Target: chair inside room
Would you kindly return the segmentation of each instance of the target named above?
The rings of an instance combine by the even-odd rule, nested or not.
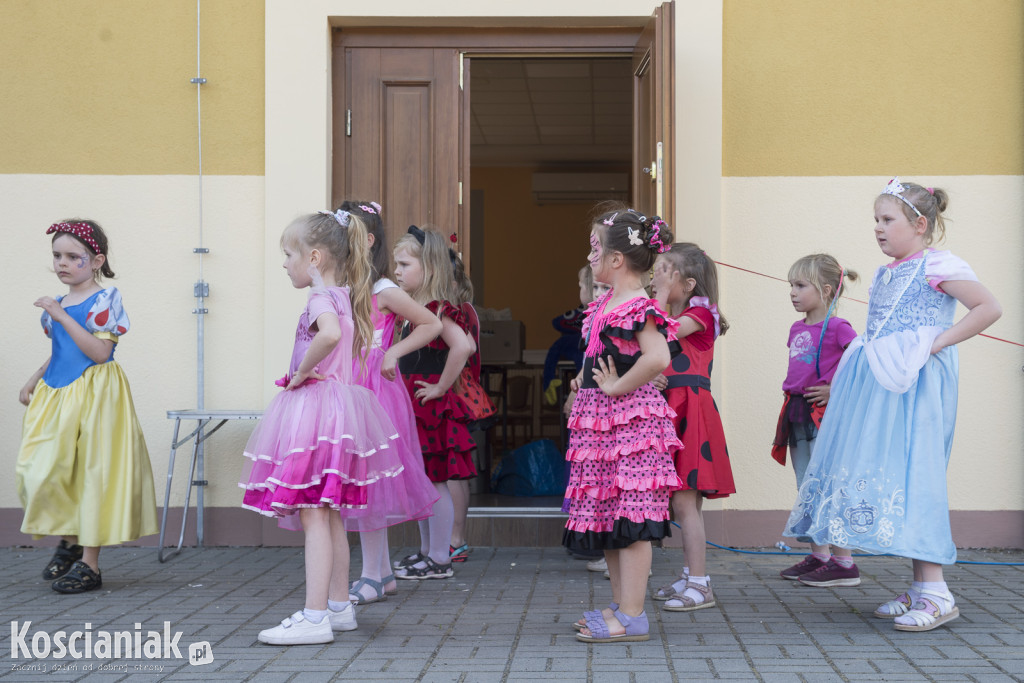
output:
[[[509,442],[505,445],[507,449],[513,449],[532,441],[534,437],[534,378],[530,376],[509,376],[508,380],[507,393],[507,416],[509,432]]]

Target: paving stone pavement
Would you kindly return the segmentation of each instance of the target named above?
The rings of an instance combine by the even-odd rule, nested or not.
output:
[[[946,570],[962,616],[948,626],[924,633],[894,632],[891,622],[870,615],[877,605],[906,587],[910,563],[895,557],[860,558],[863,582],[857,588],[812,588],[779,579],[776,573],[796,560],[776,554],[744,554],[709,548],[708,564],[720,606],[686,614],[661,611],[659,602],[647,601],[653,637],[644,643],[593,645],[576,642],[570,625],[584,610],[607,604],[610,584],[559,548],[477,548],[450,580],[400,581],[398,596],[358,608],[359,630],[339,634],[330,645],[287,647],[260,645],[255,635],[303,606],[303,554],[296,548],[193,548],[161,565],[153,548],[112,548],[102,552],[103,589],[83,595],[59,596],[38,575],[52,553],[49,549],[0,548],[0,615],[18,627],[0,626],[0,650],[5,656],[0,679],[35,683],[65,681],[383,681],[471,682],[560,680],[599,683],[723,680],[744,681],[1024,681],[1024,567],[960,564]],[[181,659],[73,659],[69,656],[26,659],[19,643],[41,648],[59,631],[85,630],[87,622],[97,643],[100,631],[132,631],[163,631],[165,620],[178,633]],[[652,590],[680,570],[681,551],[655,549]],[[1024,553],[968,551],[960,559],[985,562],[1024,562]],[[190,666],[188,646],[208,642],[215,661]],[[358,551],[353,553],[352,576],[358,577]]]

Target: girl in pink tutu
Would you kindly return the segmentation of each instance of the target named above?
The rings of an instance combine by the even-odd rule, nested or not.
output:
[[[568,423],[571,433],[567,458],[572,465],[565,498],[569,498],[569,515],[562,543],[571,550],[604,550],[612,589],[612,602],[607,609],[587,612],[575,625],[578,640],[596,643],[646,641],[650,634],[644,603],[652,556],[651,541],[669,536],[669,500],[673,491],[681,488],[672,453],[682,447],[672,420],[675,414],[652,382],[669,365],[678,322],[670,318],[647,295],[643,286],[644,274],[650,271],[657,255],[670,249],[673,236],[665,222],[628,210],[601,214],[592,226],[589,260],[595,281],[609,283],[613,289],[589,305],[582,332],[586,345],[583,369],[571,383],[576,396]]]
[[[398,438],[395,427],[371,390],[353,383],[353,354],[359,354],[373,339],[370,267],[367,231],[362,221],[347,211],[317,213],[297,218],[283,233],[281,243],[286,256],[284,266],[295,288],[312,288],[298,325],[288,375],[279,382],[285,389],[272,400],[245,447],[245,454],[252,462],[241,484],[245,491],[242,506],[278,519],[281,528],[305,529],[306,593],[305,608],[284,619],[280,625],[260,632],[260,642],[281,645],[331,643],[334,630],[347,631],[358,627],[348,596],[349,549],[343,520],[368,515],[368,488],[403,471],[394,443]]]
[[[390,258],[380,204],[364,201],[344,201],[339,209],[359,216],[368,230],[370,265],[372,270],[373,338],[366,355],[365,370],[356,359],[352,368],[358,383],[373,391],[398,430],[399,438],[393,445],[403,466],[401,474],[380,481],[369,489],[367,511],[364,516],[349,519],[345,527],[352,531],[359,531],[362,556],[362,575],[350,586],[349,599],[355,604],[367,604],[386,599],[387,595],[397,593],[397,583],[389,563],[387,527],[410,520],[423,520],[430,516],[438,494],[425,472],[409,393],[397,368],[398,359],[423,347],[440,335],[443,326],[436,316],[414,300],[389,278]],[[413,323],[415,328],[407,338],[395,343],[395,323],[398,316]]]

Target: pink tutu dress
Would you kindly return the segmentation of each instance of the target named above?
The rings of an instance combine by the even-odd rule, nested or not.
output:
[[[569,515],[562,543],[571,550],[599,550],[622,549],[635,542],[659,539],[670,536],[669,501],[671,493],[684,485],[677,475],[673,455],[682,446],[671,418],[676,414],[650,382],[627,394],[611,398],[600,389],[592,377],[597,358],[611,356],[620,377],[630,370],[642,354],[635,335],[651,320],[674,348],[677,323],[660,310],[654,301],[640,296],[609,311],[604,310],[613,292],[609,292],[589,306],[581,333],[588,342],[584,360],[583,378],[569,417],[570,443],[567,455],[571,468],[566,494]]]
[[[365,368],[361,367],[358,358],[353,361],[353,373],[359,383],[374,393],[385,412],[396,426],[399,437],[392,445],[404,469],[396,476],[381,480],[368,491],[367,509],[364,515],[352,519],[346,527],[354,531],[371,531],[407,521],[424,519],[432,515],[432,507],[438,496],[436,488],[426,475],[410,397],[400,372],[391,382],[380,373],[385,353],[394,343],[396,315],[392,312],[380,314],[376,297],[382,290],[398,287],[392,280],[382,278],[375,283],[373,291],[374,340],[366,358]]]
[[[369,514],[368,489],[387,478],[396,476],[403,470],[395,445],[399,437],[391,420],[371,391],[352,382],[352,342],[354,329],[348,288],[330,287],[311,291],[305,310],[299,320],[288,378],[296,372],[315,334],[315,320],[325,312],[338,315],[342,334],[339,343],[316,367],[325,380],[309,382],[291,391],[282,391],[271,401],[248,441],[244,454],[249,460],[240,486],[245,490],[242,506],[278,519],[280,528],[299,530],[301,526],[296,511],[301,508],[330,507],[346,518],[357,518]]]

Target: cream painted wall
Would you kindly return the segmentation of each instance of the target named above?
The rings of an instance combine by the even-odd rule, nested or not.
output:
[[[192,285],[198,278],[197,258],[191,251],[198,243],[197,216],[197,178],[185,176],[122,176],[0,175],[0,196],[5,197],[5,210],[0,219],[0,231],[19,274],[10,281],[6,297],[4,335],[0,337],[0,447],[4,470],[12,473],[19,446],[24,408],[18,401],[18,390],[49,355],[49,342],[39,327],[39,310],[31,304],[40,296],[66,293],[51,269],[49,224],[66,217],[86,217],[96,219],[109,235],[110,259],[117,278],[109,282],[121,290],[132,327],[118,345],[114,358],[125,368],[150,452],[159,500],[162,504],[172,426],[165,416],[166,410],[196,407],[196,326]],[[211,285],[206,324],[207,408],[257,409],[263,406],[261,365],[263,332],[261,292],[263,284],[263,178],[256,176],[214,176],[204,179],[204,243],[211,251],[204,261],[204,279]],[[208,506],[237,506],[241,498],[237,483],[242,462],[240,454],[251,426],[230,425],[209,442],[207,452]],[[0,478],[0,496],[8,506],[18,506],[13,476]],[[277,335],[292,338],[294,320],[274,328]],[[185,466],[179,458],[178,485],[185,481]],[[180,505],[184,497],[181,488],[171,501]]]

